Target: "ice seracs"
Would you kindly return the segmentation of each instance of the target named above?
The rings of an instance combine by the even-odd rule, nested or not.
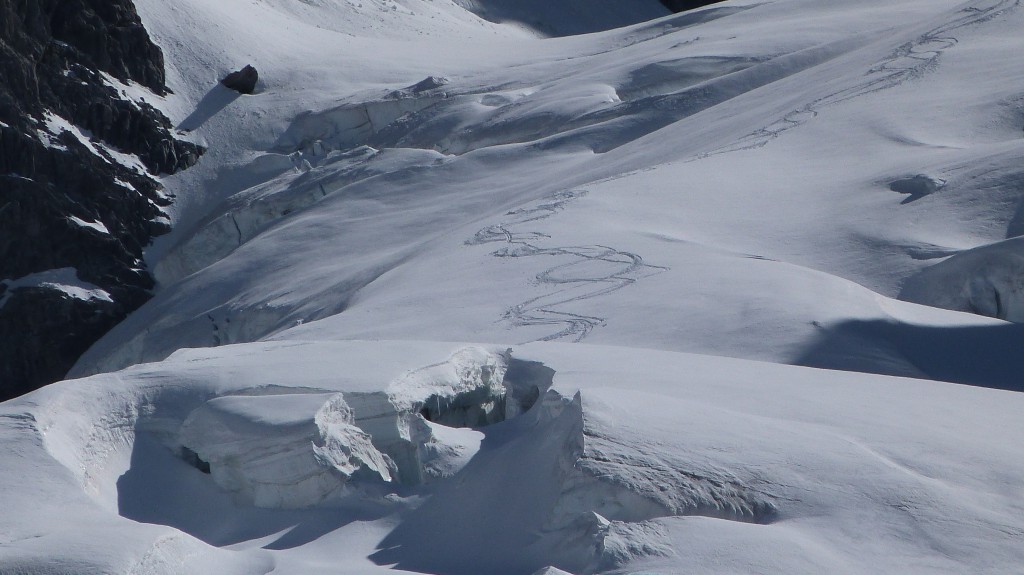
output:
[[[482,435],[474,429],[515,417],[530,408],[551,380],[533,380],[529,363],[513,370],[513,380],[505,377],[512,359],[508,352],[499,353],[469,346],[455,352],[448,360],[410,372],[378,392],[314,393],[283,388],[216,397],[191,412],[178,430],[181,457],[199,469],[210,474],[217,485],[248,503],[263,508],[300,508],[328,504],[349,496],[368,496],[453,476],[477,451]]]
[[[219,485],[227,491],[238,493],[244,500],[259,507],[297,508],[318,504],[344,489],[346,480],[362,468],[386,481],[390,480],[389,462],[373,447],[368,436],[352,424],[352,415],[341,394],[291,394],[258,396],[229,396],[212,399],[190,414],[182,425],[180,439],[184,453],[194,453]]]

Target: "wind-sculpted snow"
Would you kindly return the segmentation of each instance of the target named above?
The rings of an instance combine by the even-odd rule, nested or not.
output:
[[[508,212],[501,223],[482,229],[466,242],[469,246],[501,242],[507,245],[492,253],[497,258],[550,257],[569,258],[535,275],[538,284],[552,291],[512,306],[502,318],[515,326],[532,326],[545,325],[564,326],[561,330],[539,339],[545,341],[569,338],[577,342],[581,341],[595,328],[605,323],[603,318],[569,312],[572,303],[602,296],[627,287],[638,280],[667,269],[662,267],[646,264],[639,255],[600,245],[544,247],[556,241],[551,236],[521,228],[533,222],[544,219],[564,209],[566,204],[583,195],[585,191],[565,191],[533,205]]]
[[[753,523],[768,523],[778,511],[773,496],[768,492],[769,482],[756,475],[743,479],[728,470],[694,465],[693,461],[653,456],[636,447],[641,438],[622,436],[620,431],[611,432],[605,427],[615,422],[603,422],[601,428],[592,420],[588,429],[584,429],[580,459],[575,464],[582,474],[564,489],[559,505],[563,508],[580,507],[591,509],[610,519],[636,522],[660,517],[697,515]],[[644,505],[630,504],[630,499],[645,501]]]
[[[582,516],[594,513],[608,520],[636,523],[667,516],[698,515],[745,522],[768,523],[778,511],[765,479],[754,476],[743,479],[729,471],[682,458],[675,460],[662,454],[656,456],[646,450],[648,439],[619,426],[617,422],[588,412],[586,399],[581,394],[570,400],[555,394],[545,400],[552,417],[565,418],[563,451],[558,455],[558,467],[561,478],[558,498],[544,526],[545,530],[556,531],[569,527]]]
[[[102,572],[192,573],[337,572],[339,561],[371,573],[399,570],[462,575],[480,572],[521,575],[549,567],[549,573],[670,572],[681,563],[699,571],[724,561],[744,573],[757,565],[770,572],[903,572],[925,563],[925,572],[954,572],[966,565],[989,564],[994,572],[1011,572],[1020,561],[1024,526],[1019,501],[1022,434],[1018,396],[982,389],[662,352],[540,342],[508,350],[481,346],[381,341],[250,344],[181,352],[163,362],[47,388],[0,408],[0,436],[9,448],[1,457],[0,502],[9,513],[0,518],[0,566],[41,574],[54,564],[73,565],[77,573]],[[704,530],[725,538],[719,546],[693,543]],[[765,554],[759,545],[738,544],[753,536],[781,552]],[[57,516],[62,525],[90,524],[88,529],[51,531]],[[949,419],[942,405],[972,406]],[[112,541],[117,541],[117,554],[95,554]],[[446,427],[474,421],[490,424],[474,428]],[[420,465],[420,482],[406,465]],[[992,433],[1008,440],[990,443]]]

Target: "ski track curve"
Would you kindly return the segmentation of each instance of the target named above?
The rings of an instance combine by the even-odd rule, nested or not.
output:
[[[1018,7],[1022,0],[991,0],[987,2],[980,2],[960,9],[962,16],[930,30],[913,41],[903,44],[867,72],[867,79],[857,85],[829,94],[788,113],[778,120],[749,134],[734,142],[699,155],[692,160],[697,160],[725,153],[762,147],[786,131],[806,123],[818,115],[820,109],[865,95],[895,87],[909,80],[919,77],[936,66],[941,54],[957,45],[958,39],[950,33],[958,29],[988,21],[1007,10]]]
[[[551,341],[566,338],[579,343],[595,328],[604,324],[606,319],[602,317],[573,313],[559,308],[573,303],[606,295],[627,287],[639,280],[670,269],[645,263],[640,255],[603,245],[562,246],[546,247],[537,244],[553,238],[542,232],[522,230],[523,225],[548,218],[562,210],[568,203],[585,195],[586,191],[570,190],[556,193],[531,206],[509,211],[504,221],[481,229],[465,243],[470,246],[504,242],[505,246],[491,253],[494,257],[511,258],[552,256],[569,257],[570,261],[550,267],[534,276],[537,283],[553,289],[543,294],[512,306],[503,315],[502,320],[510,323],[513,327],[536,326],[556,326],[562,329],[533,341]]]

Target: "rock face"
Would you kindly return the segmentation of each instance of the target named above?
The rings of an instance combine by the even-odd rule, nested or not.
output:
[[[166,94],[162,52],[149,38],[130,0],[0,0],[0,167],[0,347],[0,401],[60,379],[78,356],[94,341],[148,299],[153,283],[142,260],[143,247],[169,227],[161,209],[171,202],[152,175],[177,171],[195,164],[203,149],[172,137],[170,121],[151,105],[128,98],[122,91],[123,84],[138,84],[157,94]],[[34,274],[66,268],[76,270],[79,282],[97,289],[84,290],[51,282],[25,282]]]
[[[703,0],[660,0],[663,5],[670,10],[675,13],[681,12],[720,2],[722,0],[713,0],[709,1]]]
[[[251,65],[247,65],[240,70],[228,74],[221,82],[225,86],[242,94],[253,94],[258,79],[258,71]]]

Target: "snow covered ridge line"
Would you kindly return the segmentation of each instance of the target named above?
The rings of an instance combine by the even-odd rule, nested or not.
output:
[[[1021,485],[1019,394],[918,381],[635,349],[544,343],[517,346],[512,354],[500,347],[426,342],[267,342],[181,352],[163,362],[54,385],[0,406],[0,436],[10,448],[0,455],[0,506],[0,568],[35,574],[58,562],[84,573],[104,572],[197,573],[321,573],[352,561],[366,572],[491,573],[521,575],[551,564],[569,573],[704,572],[724,563],[744,573],[758,565],[779,573],[879,572],[954,573],[977,565],[1016,566],[1022,558],[1019,542],[1024,530],[1016,496]],[[118,552],[96,554],[113,540]],[[988,440],[997,429],[1008,442]],[[942,408],[959,405],[957,419]]]

